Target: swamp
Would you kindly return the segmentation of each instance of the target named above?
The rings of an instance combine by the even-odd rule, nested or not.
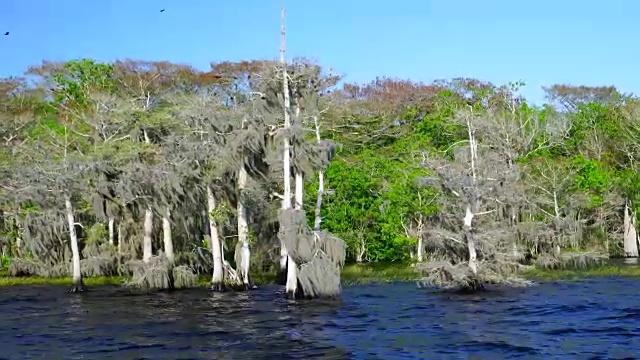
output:
[[[640,306],[635,302],[639,281],[637,226],[640,192],[640,98],[609,86],[598,87],[557,84],[546,87],[547,103],[534,106],[519,94],[524,82],[497,85],[477,79],[456,78],[428,83],[381,77],[364,84],[346,82],[343,76],[303,57],[287,60],[283,9],[279,60],[216,61],[206,70],[167,61],[125,59],[107,62],[87,58],[37,63],[20,76],[0,80],[0,358],[128,359],[237,358],[363,359],[438,358],[631,358],[640,352]]]

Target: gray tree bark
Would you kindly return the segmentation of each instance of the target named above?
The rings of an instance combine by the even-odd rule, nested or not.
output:
[[[171,263],[174,263],[175,257],[172,239],[172,234],[170,218],[171,216],[170,210],[167,207],[165,217],[164,215],[162,219],[163,231],[163,237],[164,251],[165,255]]]

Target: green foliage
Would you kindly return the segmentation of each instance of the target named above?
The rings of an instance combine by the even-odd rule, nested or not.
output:
[[[53,104],[64,104],[82,107],[88,106],[93,103],[88,96],[90,91],[101,90],[111,92],[115,91],[116,87],[113,79],[114,65],[106,63],[99,63],[93,60],[87,59],[80,59],[71,61],[64,63],[62,67],[53,72],[52,78],[56,87],[53,100]]]
[[[615,206],[605,201],[612,193],[630,201],[640,211],[640,176],[636,162],[640,135],[630,101],[614,98],[610,101],[600,101],[592,96],[580,96],[578,88],[571,96],[577,105],[567,111],[554,109],[551,105],[536,108],[517,96],[524,82],[514,82],[501,87],[472,79],[455,79],[434,85],[427,94],[416,84],[404,91],[400,83],[385,89],[378,85],[349,101],[336,97],[327,102],[335,106],[322,120],[323,139],[334,139],[340,146],[335,158],[325,170],[326,191],[321,211],[323,229],[344,239],[348,245],[348,260],[403,263],[408,261],[417,239],[408,229],[420,221],[425,221],[442,210],[434,199],[442,199],[440,190],[419,183],[431,173],[424,165],[426,154],[442,154],[450,161],[455,148],[467,140],[467,129],[454,119],[459,111],[471,108],[475,113],[510,119],[530,142],[516,160],[521,166],[523,178],[541,180],[544,174],[534,165],[547,161],[555,163],[570,180],[565,196],[557,202],[566,207],[573,198],[588,198],[588,204],[576,205],[575,213],[588,218],[585,223],[596,223],[596,211],[614,213],[596,231],[600,245],[609,240],[607,233],[619,227]],[[174,88],[166,70],[155,85],[153,106],[139,105],[122,83],[121,70],[114,64],[81,59],[57,65],[38,73],[47,87],[3,100],[3,111],[12,116],[28,111],[34,119],[18,131],[24,141],[1,151],[0,162],[3,168],[24,167],[35,161],[56,162],[71,154],[90,162],[93,168],[112,167],[120,171],[170,172],[165,168],[158,170],[174,153],[163,146],[162,140],[186,138],[194,131],[176,118],[190,119],[196,115],[181,113],[190,107],[181,96],[172,102],[159,94],[182,88],[205,92],[219,86],[219,75],[197,74],[175,80]],[[105,226],[97,221],[88,202],[89,194],[78,191],[73,198],[74,205],[86,228],[78,231],[84,243],[102,243],[108,236]],[[97,170],[79,180],[90,191],[112,192],[119,179],[111,181],[107,190]],[[98,113],[95,95],[107,95],[120,102],[121,113]],[[553,204],[546,203],[521,214],[522,222],[543,222]],[[222,200],[212,215],[222,228],[235,211]],[[305,205],[310,209],[316,204],[317,178],[307,178],[305,189]],[[37,200],[20,202],[21,216],[44,212]],[[204,164],[190,164],[189,172],[200,165],[211,178],[218,175],[217,160]],[[239,86],[224,88],[245,103],[249,95]],[[559,119],[568,121],[567,130],[549,130]],[[16,228],[9,228],[2,234],[13,242],[18,236]],[[202,234],[198,233],[189,245],[209,247],[207,240],[200,244]],[[262,241],[252,227],[250,234],[251,245],[257,245]],[[117,140],[105,140],[103,129],[110,129]],[[202,209],[180,208],[176,212],[192,213]],[[136,208],[131,206],[132,222],[138,222]],[[215,112],[205,113],[207,121],[214,122]],[[308,221],[313,224],[314,211],[307,211]],[[99,126],[91,122],[101,116],[105,118]],[[157,68],[171,69],[170,64],[156,64]],[[190,238],[193,234],[179,234],[176,239]],[[6,209],[16,211],[18,204],[9,204]],[[172,159],[171,167],[186,159]],[[525,190],[527,197],[537,195],[530,189]],[[205,85],[206,75],[214,79]],[[221,111],[226,109],[225,104],[217,104]],[[7,189],[1,189],[0,197],[7,194]],[[131,163],[148,167],[130,167]],[[154,197],[144,193],[144,200]],[[227,131],[222,125],[216,131]],[[591,242],[584,240],[578,247]]]
[[[331,189],[331,194],[325,198],[322,211],[324,227],[330,232],[340,234],[348,245],[348,256],[351,261],[355,260],[360,252],[364,254],[364,260],[386,262],[407,260],[409,254],[408,249],[416,244],[416,239],[406,235],[404,227],[419,216],[429,216],[437,210],[433,202],[436,193],[431,189],[418,184],[418,180],[427,174],[421,163],[422,148],[438,146],[444,148],[459,140],[449,132],[457,132],[458,128],[445,122],[446,114],[452,115],[452,106],[448,105],[442,114],[435,116],[428,115],[416,125],[419,131],[411,132],[403,138],[389,143],[377,149],[363,149],[332,162],[325,174],[327,186]],[[314,199],[317,186],[307,186],[308,199]],[[401,116],[412,119],[416,113],[413,107]]]
[[[105,225],[101,223],[96,222],[88,229],[85,242],[88,244],[98,244],[103,243],[107,240],[109,235]]]

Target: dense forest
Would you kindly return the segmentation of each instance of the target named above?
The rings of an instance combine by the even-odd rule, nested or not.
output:
[[[286,272],[287,291],[293,296],[336,295],[340,290],[340,267],[345,262],[416,262],[426,285],[479,287],[484,283],[523,283],[517,272],[531,266],[550,268],[585,266],[609,257],[638,257],[636,226],[640,191],[636,159],[640,159],[639,99],[619,92],[613,87],[554,85],[546,89],[548,104],[533,106],[517,94],[522,82],[500,86],[474,79],[459,78],[427,84],[383,77],[366,84],[350,84],[308,60],[220,62],[203,72],[186,65],[157,61],[126,60],[106,63],[83,59],[64,62],[46,62],[29,68],[23,76],[0,81],[0,242],[3,262],[10,276],[73,276],[75,292],[83,289],[82,277],[119,275],[132,276],[132,284],[152,288],[192,287],[198,274],[212,274],[212,288],[252,288],[252,272]]]

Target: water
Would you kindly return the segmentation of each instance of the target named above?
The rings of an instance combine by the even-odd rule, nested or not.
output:
[[[640,342],[633,339],[640,336],[640,280],[628,278],[601,278],[565,283],[548,283],[525,289],[495,291],[477,295],[436,294],[418,289],[411,283],[384,284],[346,287],[341,301],[296,303],[282,299],[279,287],[267,287],[248,293],[232,293],[218,294],[200,290],[132,296],[120,289],[103,287],[81,295],[68,295],[62,287],[11,287],[0,289],[0,359],[318,359],[625,359],[640,355]]]

